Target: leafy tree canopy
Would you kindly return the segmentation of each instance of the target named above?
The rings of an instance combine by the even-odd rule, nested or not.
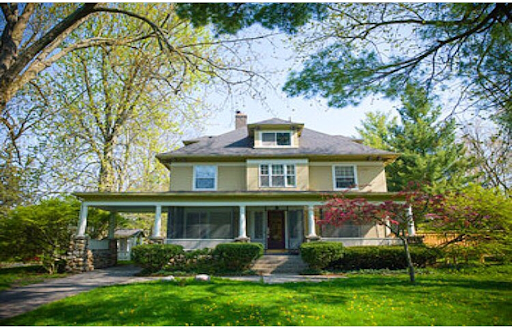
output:
[[[291,73],[284,89],[290,95],[312,97],[318,95],[327,98],[330,106],[339,108],[360,103],[364,97],[374,94],[383,94],[392,99],[402,94],[406,84],[412,80],[418,81],[428,91],[440,92],[448,91],[445,95],[452,97],[454,104],[487,111],[503,124],[509,124],[512,107],[512,55],[512,28],[512,5],[503,3],[411,3],[361,4],[329,4],[329,17],[317,23],[317,27],[302,31],[307,35],[299,44],[314,54],[306,60],[302,70]]]
[[[400,157],[386,168],[388,180],[388,190],[393,191],[400,191],[405,189],[410,182],[421,182],[425,188],[440,192],[451,189],[461,188],[469,179],[468,173],[473,161],[468,157],[464,145],[456,141],[456,127],[454,119],[448,119],[441,121],[441,108],[435,106],[433,101],[427,97],[425,90],[415,85],[410,84],[405,89],[404,94],[401,98],[402,104],[398,111],[401,120],[399,124],[395,118],[390,119],[387,114],[377,113],[368,114],[362,128],[358,130],[367,145],[400,153]]]
[[[299,27],[304,25],[313,19],[317,19],[322,18],[325,13],[327,8],[324,4],[306,3],[182,3],[177,5],[177,12],[180,17],[188,19],[196,26],[204,26],[211,23],[219,33],[224,33],[233,34],[244,28],[248,27],[255,24],[260,24],[264,27],[270,29],[277,28],[282,31],[292,34],[296,33]]]

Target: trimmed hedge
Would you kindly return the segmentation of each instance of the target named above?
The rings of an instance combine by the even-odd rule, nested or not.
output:
[[[329,267],[336,270],[382,269],[405,269],[407,266],[403,246],[357,246],[355,247],[349,247],[345,248],[343,257],[331,263]],[[411,257],[413,262],[416,267],[425,267],[434,264],[439,257],[441,257],[441,252],[437,249],[430,248],[422,246],[409,246]]]
[[[263,255],[264,248],[261,243],[239,243],[236,242],[232,243],[226,243],[217,245],[213,252],[213,257],[217,260],[217,264],[220,270],[235,271],[243,271],[248,269],[252,262]]]
[[[340,260],[343,256],[344,250],[343,244],[338,242],[323,242],[319,242],[303,243],[300,247],[300,253],[303,261],[307,263],[311,269],[320,270],[328,267],[330,263]]]
[[[163,269],[169,262],[173,258],[175,258],[184,253],[183,247],[179,245],[167,244],[150,244],[146,245],[141,245],[133,247],[132,252],[132,260],[138,265],[150,271],[155,272]]]

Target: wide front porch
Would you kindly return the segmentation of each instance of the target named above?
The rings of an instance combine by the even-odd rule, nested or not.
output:
[[[277,193],[249,192],[217,193],[205,192],[165,193],[75,193],[82,201],[77,237],[85,237],[86,232],[88,208],[93,207],[116,213],[154,213],[154,220],[150,240],[154,243],[169,243],[182,245],[186,249],[212,248],[221,243],[237,241],[249,241],[262,243],[266,250],[297,250],[302,242],[321,239],[341,242],[347,246],[370,245],[388,245],[397,242],[390,235],[389,231],[382,226],[365,226],[345,225],[341,227],[318,226],[315,219],[322,216],[320,207],[329,195],[310,192],[281,192]],[[354,193],[354,197],[365,197],[373,201],[383,201],[395,195],[392,193]],[[110,230],[113,234],[116,223],[112,219]],[[164,226],[163,218],[168,217]]]

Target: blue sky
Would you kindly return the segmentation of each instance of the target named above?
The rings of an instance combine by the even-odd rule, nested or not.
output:
[[[393,106],[397,104],[378,97],[364,99],[360,106],[340,109],[328,107],[325,100],[321,98],[313,99],[306,99],[302,97],[290,98],[281,90],[286,80],[287,75],[290,69],[297,69],[301,66],[296,61],[296,55],[287,42],[282,42],[279,37],[273,37],[268,41],[261,41],[251,47],[251,51],[255,52],[259,61],[253,63],[253,68],[257,71],[265,72],[266,77],[273,83],[273,89],[267,85],[258,87],[264,100],[254,99],[249,93],[235,94],[226,99],[226,95],[212,94],[206,100],[221,109],[216,109],[202,131],[196,134],[203,135],[217,135],[234,129],[234,119],[235,111],[239,110],[247,114],[249,122],[255,122],[274,117],[305,123],[306,127],[326,133],[350,136],[358,136],[356,129],[367,112],[375,111],[394,112]],[[258,33],[270,33],[261,29],[256,28],[245,32],[244,35],[253,36]],[[247,51],[247,47],[240,52]]]

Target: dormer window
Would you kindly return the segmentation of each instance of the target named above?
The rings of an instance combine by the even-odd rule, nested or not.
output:
[[[292,141],[291,132],[288,131],[284,132],[270,132],[264,131],[266,132],[261,132],[261,143],[263,147],[289,147],[292,145]]]

